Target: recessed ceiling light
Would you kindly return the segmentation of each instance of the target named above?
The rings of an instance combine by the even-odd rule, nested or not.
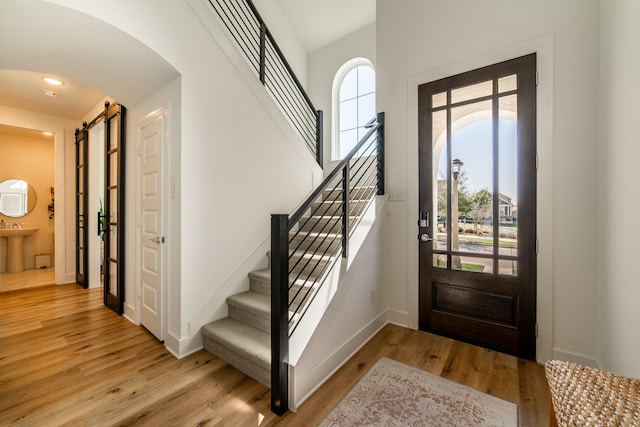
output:
[[[57,86],[60,86],[64,84],[63,82],[57,79],[50,77],[43,77],[43,80],[50,84]]]
[[[43,132],[42,131],[43,135],[48,136],[53,136],[53,133],[51,132],[45,132],[47,131]]]
[[[56,92],[49,90],[43,90],[44,95],[54,98],[56,98],[58,96]]]

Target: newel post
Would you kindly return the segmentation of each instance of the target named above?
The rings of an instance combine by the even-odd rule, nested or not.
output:
[[[281,417],[288,409],[288,366],[287,362],[289,349],[288,330],[288,298],[289,264],[289,217],[285,214],[272,214],[271,221],[271,410]]]

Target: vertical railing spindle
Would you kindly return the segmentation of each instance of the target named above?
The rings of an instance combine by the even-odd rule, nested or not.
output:
[[[316,160],[320,167],[323,167],[323,110],[317,110],[316,119],[317,117],[316,128]]]
[[[271,240],[271,358],[272,365],[271,376],[271,410],[281,417],[288,409],[288,368],[287,363],[289,347],[288,322],[288,291],[289,269],[289,217],[285,214],[273,214],[271,220],[272,235]]]
[[[259,78],[262,84],[265,85],[266,77],[265,78],[266,72],[266,26],[264,22],[260,22],[260,52],[259,61],[260,59],[259,66]]]
[[[342,202],[342,254],[343,258],[348,258],[349,243],[349,207],[350,165],[348,161],[344,167],[343,171]]]
[[[385,195],[385,179],[384,175],[385,167],[385,139],[384,135],[385,121],[385,112],[377,113],[377,121],[378,125],[377,134],[378,151],[377,168],[377,195]]]

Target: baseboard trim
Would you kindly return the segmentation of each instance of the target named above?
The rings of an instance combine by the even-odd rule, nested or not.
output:
[[[200,350],[203,349],[201,336],[199,336],[195,339],[193,337],[182,339],[177,338],[174,334],[167,331],[164,342],[165,348],[175,357],[179,359],[183,358]]]
[[[595,368],[599,368],[599,365],[595,359],[591,357],[567,351],[556,349],[554,347],[552,357],[553,359],[571,362],[586,366]]]

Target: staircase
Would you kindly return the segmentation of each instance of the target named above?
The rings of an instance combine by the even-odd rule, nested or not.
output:
[[[250,290],[227,297],[228,317],[210,323],[202,327],[204,348],[244,373],[268,387],[271,387],[271,337],[270,333],[271,281],[271,270],[267,268],[249,273]],[[322,212],[322,215],[311,215],[301,218],[298,230],[290,232],[289,287],[289,318],[290,330],[294,329],[299,319],[313,299],[316,290],[322,283],[342,250],[341,241],[341,224],[342,194],[341,190],[332,189],[323,191],[322,200],[312,204],[310,211],[315,213]],[[350,192],[349,221],[354,227],[375,196],[377,189],[373,186],[351,188]]]

